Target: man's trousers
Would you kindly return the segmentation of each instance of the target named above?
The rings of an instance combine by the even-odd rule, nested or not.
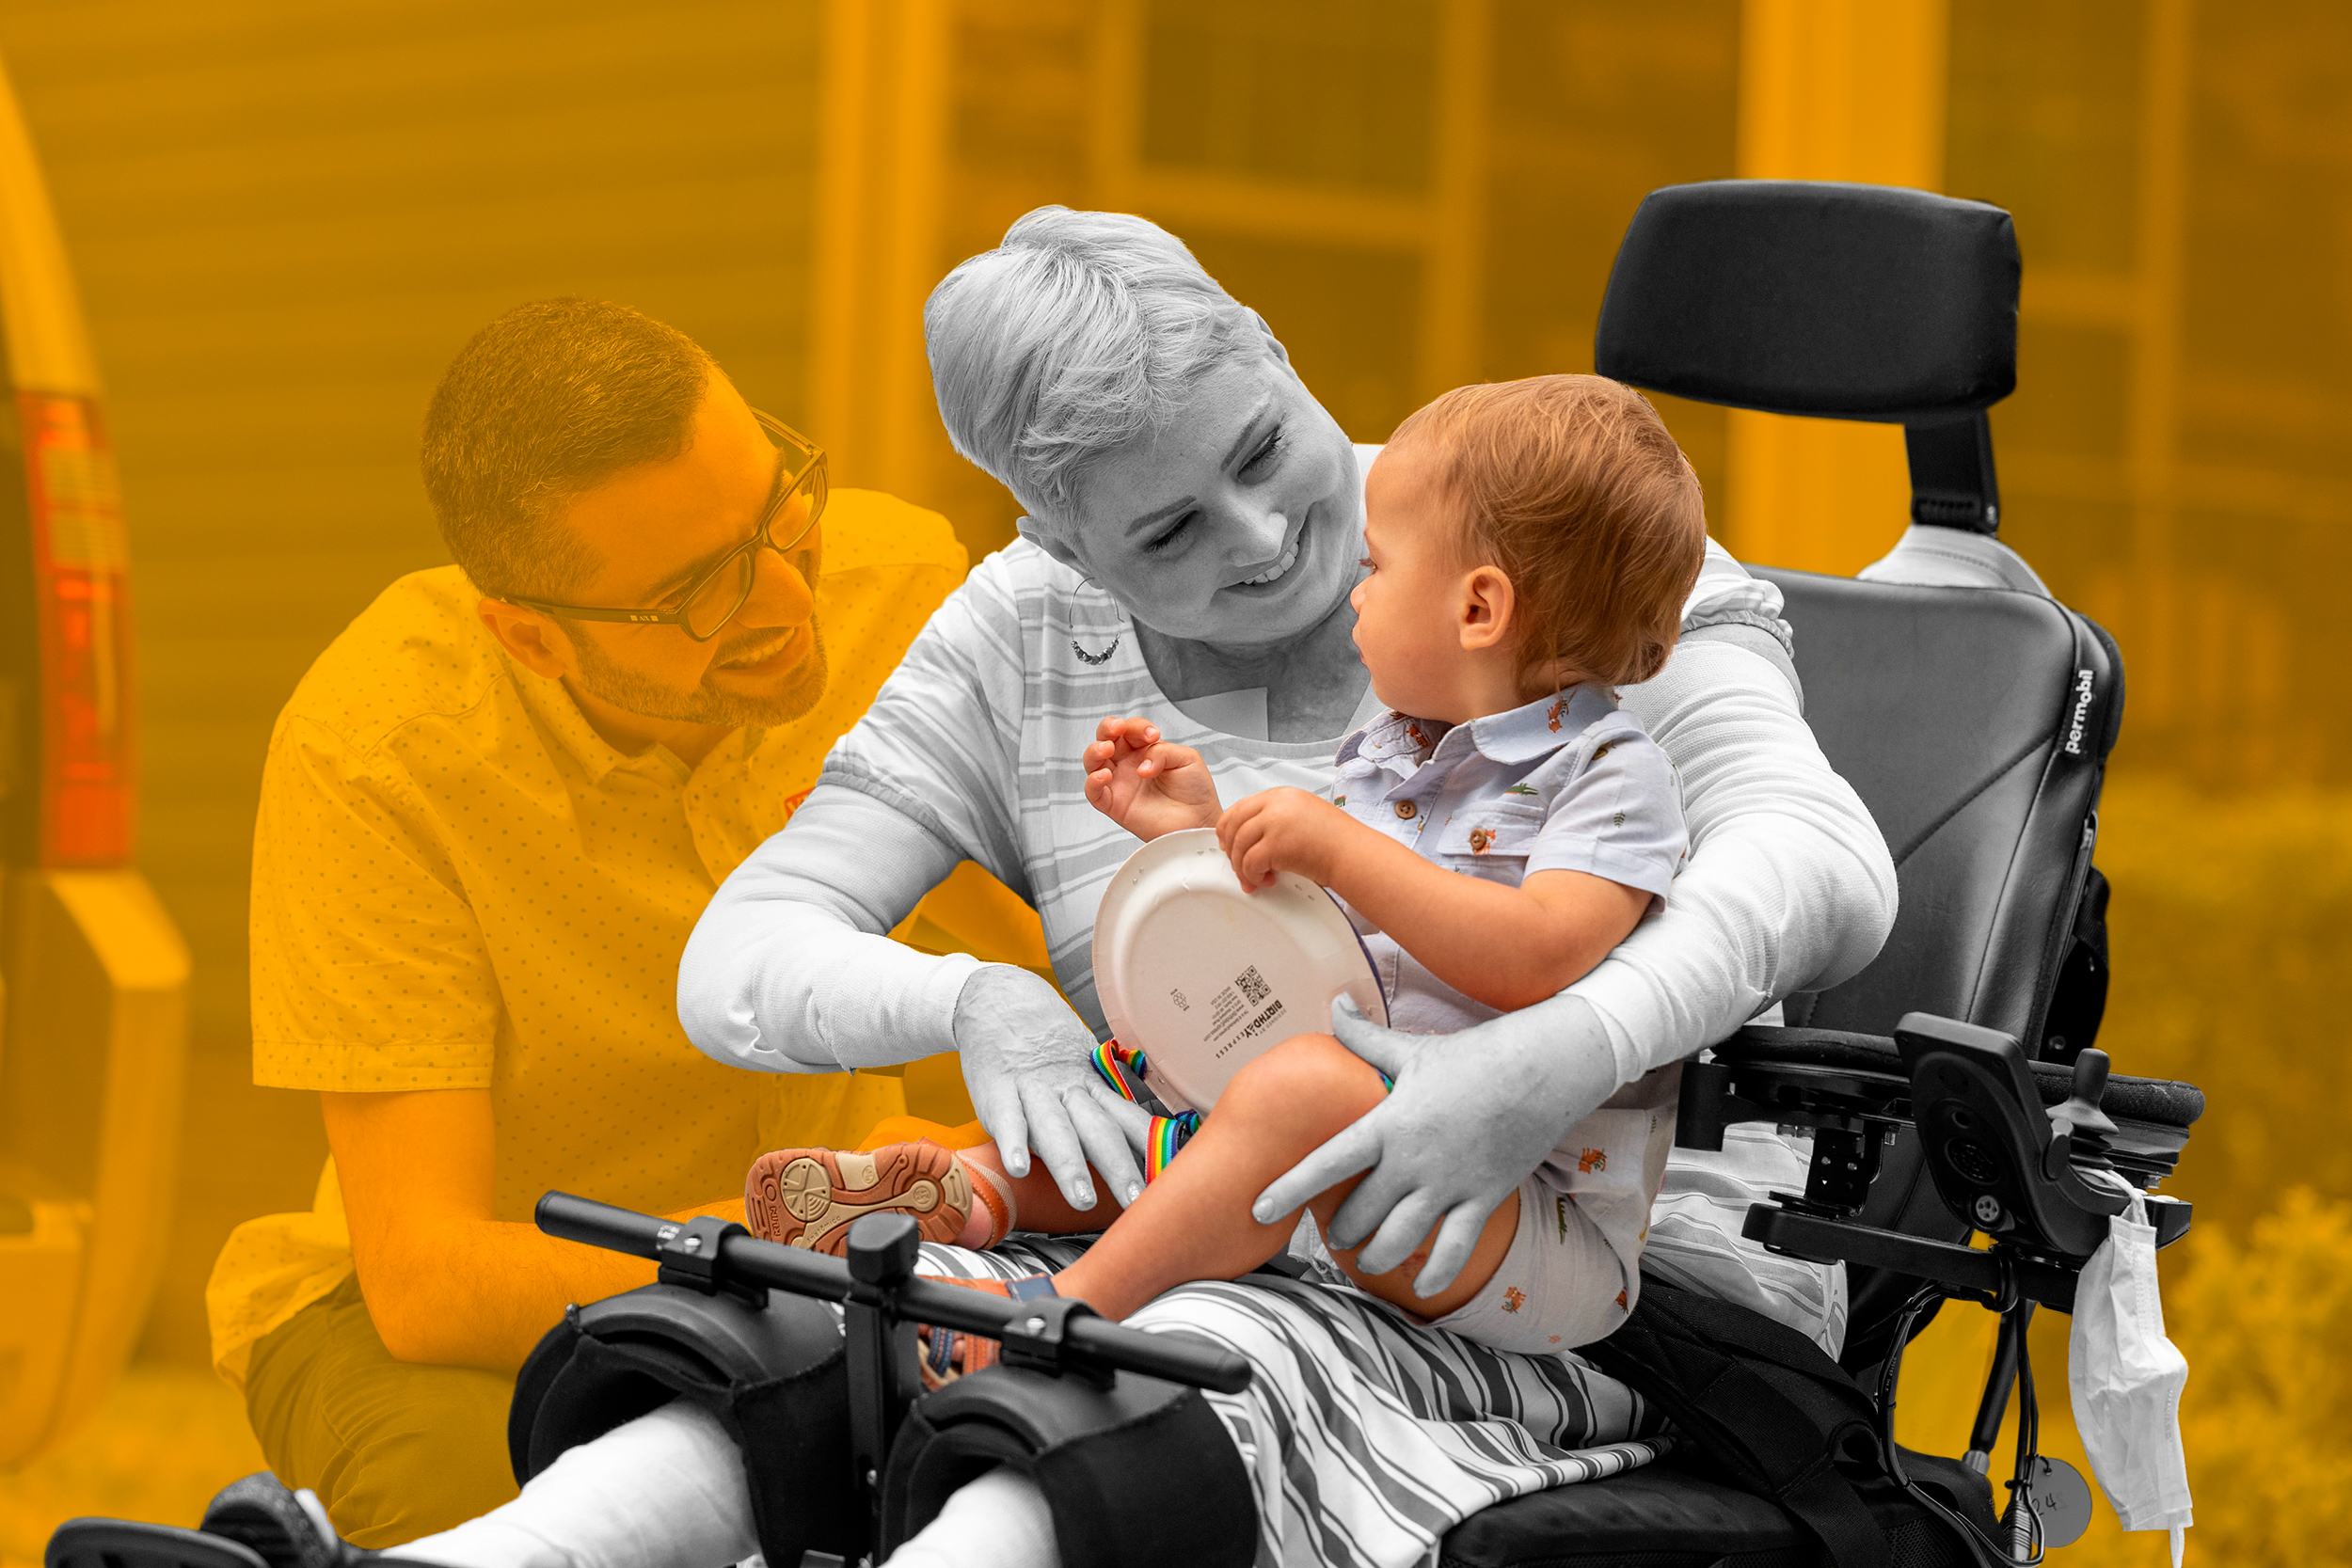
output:
[[[373,1326],[355,1275],[330,1295],[305,1308],[253,1346],[246,1383],[247,1418],[272,1469],[289,1486],[315,1491],[342,1538],[360,1547],[385,1548],[453,1528],[517,1496],[505,1436],[514,1378],[471,1369],[409,1364],[393,1359]]]

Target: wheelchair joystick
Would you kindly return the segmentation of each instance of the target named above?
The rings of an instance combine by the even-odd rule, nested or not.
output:
[[[2116,1206],[2109,1200],[2111,1180],[2115,1168],[2109,1154],[2109,1136],[2117,1132],[2117,1124],[2099,1108],[2108,1071],[2108,1060],[2104,1052],[2086,1048],[2074,1064],[2070,1099],[2046,1110],[2052,1132],[2042,1157],[2042,1175],[2079,1205],[2095,1212]]]
[[[2117,1125],[2100,1107],[2110,1066],[2106,1052],[2086,1047],[2074,1060],[2070,1099],[2045,1112],[2059,1134],[2070,1133],[2076,1164],[2091,1163],[2081,1158],[2087,1150],[2097,1156],[2097,1164],[2106,1167],[2108,1138],[2118,1131]]]

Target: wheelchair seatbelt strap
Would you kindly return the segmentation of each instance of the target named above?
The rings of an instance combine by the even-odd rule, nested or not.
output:
[[[1756,1313],[1645,1278],[1635,1312],[1613,1335],[1577,1353],[1652,1402],[1739,1486],[1774,1501],[1820,1539],[1837,1568],[1887,1568],[1890,1548],[1884,1532],[1836,1463],[1840,1456],[1874,1445],[1869,1397],[1807,1338]]]

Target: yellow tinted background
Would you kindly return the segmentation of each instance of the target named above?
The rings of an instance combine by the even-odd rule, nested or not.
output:
[[[2114,879],[2116,990],[2103,1041],[2125,1071],[2195,1079],[2213,1100],[2174,1189],[2200,1203],[2198,1233],[2165,1259],[2174,1325],[2194,1367],[2185,1410],[2203,1552],[2280,1564],[2352,1558],[2352,1458],[2337,1431],[2352,1361],[2352,1179],[2332,1024],[2352,958],[2352,836],[2337,601],[2351,559],[2352,24],[2340,6],[2143,0],[939,0],[727,2],[0,0],[0,46],[44,163],[106,376],[136,558],[144,866],[195,951],[190,1090],[175,1236],[138,1366],[97,1424],[0,1492],[0,1554],[28,1560],[57,1515],[99,1507],[188,1518],[212,1488],[255,1464],[231,1399],[205,1383],[201,1280],[231,1223],[307,1203],[324,1145],[313,1100],[248,1085],[243,927],[253,806],[268,724],[310,659],[396,573],[443,560],[413,469],[423,396],[463,337],[514,302],[564,292],[623,299],[697,337],[752,397],[831,448],[836,478],[945,510],[977,555],[1011,536],[1011,499],[948,451],[930,405],[916,312],[932,281],[1036,203],[1128,208],[1167,223],[1282,337],[1308,383],[1359,439],[1376,439],[1426,395],[1465,380],[1590,369],[1592,324],[1619,233],[1646,189],[1737,173],[1919,182],[2011,209],[2026,261],[2019,393],[1994,414],[2010,541],[2122,642],[2131,687],[2100,857]],[[1665,403],[1729,545],[1757,560],[1850,572],[1891,544],[1904,521],[1900,436]],[[1958,1307],[1924,1341],[1903,1403],[1906,1441],[1949,1452],[1963,1446],[1986,1338]],[[2060,1317],[2036,1333],[2048,1430],[2065,1428]],[[2074,1563],[2159,1560],[2153,1537],[2118,1538],[2106,1513]]]

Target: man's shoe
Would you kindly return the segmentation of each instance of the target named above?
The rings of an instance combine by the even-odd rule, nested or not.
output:
[[[45,1568],[430,1568],[416,1560],[358,1548],[341,1540],[313,1492],[289,1490],[269,1471],[245,1477],[218,1493],[208,1506],[199,1529],[105,1518],[69,1519],[55,1531],[44,1553]]]
[[[268,1470],[238,1480],[216,1495],[208,1506],[199,1528],[203,1533],[234,1542],[254,1553],[270,1568],[351,1568],[369,1555],[342,1542],[314,1492],[289,1490]]]

